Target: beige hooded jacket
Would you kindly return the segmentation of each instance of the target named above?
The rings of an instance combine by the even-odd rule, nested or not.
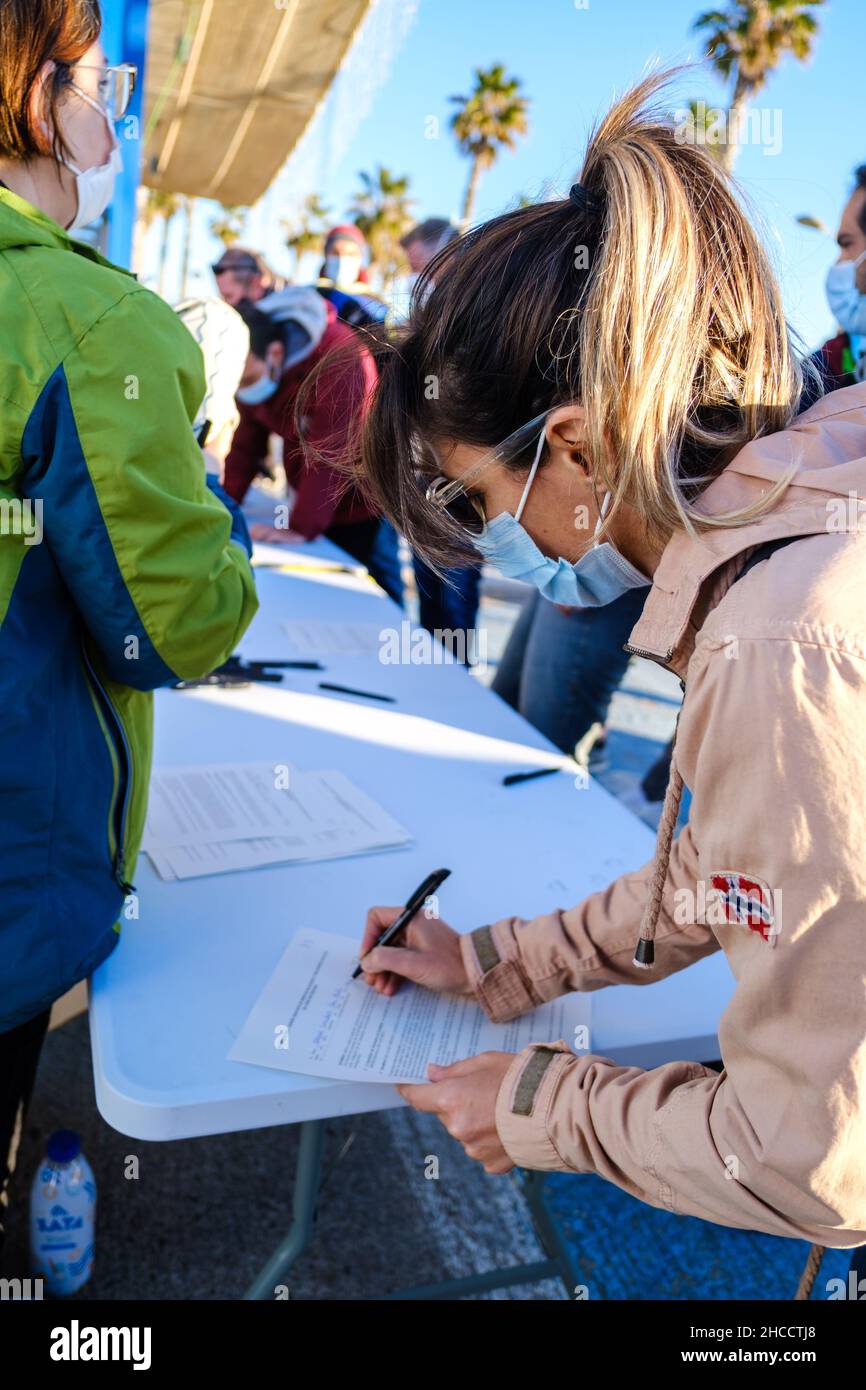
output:
[[[719,1026],[722,1073],[691,1062],[673,1062],[648,1071],[558,1045],[528,1047],[516,1056],[499,1091],[495,1123],[511,1161],[530,1168],[597,1174],[651,1205],[732,1226],[847,1248],[866,1242],[866,386],[857,385],[825,397],[784,431],[747,444],[703,495],[703,510],[719,513],[752,502],[796,462],[797,476],[774,509],[746,527],[708,532],[699,542],[677,533],[665,549],[630,647],[674,670],[685,683],[665,819],[674,824],[678,776],[693,793],[689,824],[670,848],[661,833],[657,860],[575,906],[528,920],[507,918],[462,937],[463,960],[480,1002],[492,1019],[504,1021],[562,993],[619,984],[648,985],[722,948],[737,985]],[[637,934],[652,937],[654,915],[658,922],[653,970],[634,963]],[[796,538],[735,580],[757,546],[784,537]],[[659,890],[657,912],[643,913],[655,870]]]

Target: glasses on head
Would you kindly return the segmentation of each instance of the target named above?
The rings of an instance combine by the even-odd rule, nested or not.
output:
[[[471,489],[492,464],[508,464],[517,458],[536,440],[549,411],[545,410],[530,420],[506,438],[481,460],[455,480],[438,473],[426,487],[426,500],[439,511],[446,514],[471,535],[480,535],[486,527],[487,520],[483,499],[471,493]],[[419,473],[432,472],[428,464],[425,471],[426,454],[423,447],[419,446]]]
[[[114,121],[120,120],[127,113],[135,87],[138,68],[133,64],[125,63],[116,65],[104,65],[100,66],[81,64],[70,65],[69,71],[74,74],[89,72],[98,74],[94,90],[85,93],[99,102]]]
[[[215,277],[227,272],[260,273],[261,267],[251,258],[242,258],[235,260],[230,260],[225,263],[221,260],[211,265],[211,270]]]

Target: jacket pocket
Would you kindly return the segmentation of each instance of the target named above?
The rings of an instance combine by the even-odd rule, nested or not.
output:
[[[125,842],[128,810],[132,791],[132,757],[123,724],[104,685],[97,674],[83,643],[81,647],[84,669],[98,721],[104,736],[112,765],[113,783],[108,820],[108,845],[114,879],[125,896],[133,891],[133,885],[125,879]]]

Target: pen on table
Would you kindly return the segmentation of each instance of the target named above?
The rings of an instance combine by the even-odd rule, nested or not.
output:
[[[553,774],[561,770],[558,766],[554,766],[531,771],[508,774],[502,780],[503,785],[509,786],[537,778]]]
[[[396,702],[395,697],[388,695],[371,692],[330,682],[320,682],[318,684],[319,688],[332,691],[388,702]]]
[[[389,944],[400,930],[404,928],[430,895],[434,893],[451,873],[450,869],[439,869],[432,872],[413,893],[398,916],[379,938],[372,949]],[[357,979],[363,970],[360,962],[351,976],[352,980]]]
[[[231,656],[218,670],[227,672],[255,670],[259,671],[285,669],[305,669],[324,670],[325,668],[320,661],[311,659],[252,659],[246,660],[237,653]]]
[[[250,661],[251,666],[261,669],[271,668],[276,669],[321,670],[326,669],[322,663],[316,660],[283,660],[269,661]]]

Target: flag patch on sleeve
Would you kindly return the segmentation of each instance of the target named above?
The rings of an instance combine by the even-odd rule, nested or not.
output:
[[[759,933],[768,944],[775,945],[780,928],[776,913],[773,892],[764,881],[753,876],[729,870],[721,870],[710,873],[710,884],[717,894],[724,918],[727,922],[739,924]]]

